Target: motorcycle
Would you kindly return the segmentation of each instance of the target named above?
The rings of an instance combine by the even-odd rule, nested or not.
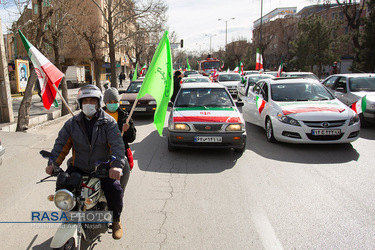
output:
[[[95,163],[94,171],[87,175],[83,175],[75,172],[70,175],[64,171],[54,163],[53,164],[53,174],[41,180],[40,183],[51,177],[56,176],[56,189],[55,194],[48,197],[48,200],[53,201],[57,208],[64,212],[64,218],[72,219],[74,215],[75,220],[71,220],[62,223],[56,232],[51,242],[50,247],[54,249],[86,249],[90,244],[96,240],[100,240],[100,234],[106,233],[110,227],[108,225],[112,220],[110,212],[108,210],[107,202],[103,191],[101,188],[100,178],[104,178],[108,177],[109,164],[116,158],[113,156],[109,156]],[[87,212],[91,213],[90,215],[95,216],[95,213],[102,213],[102,219],[105,212],[106,219],[99,221],[89,222],[81,217]],[[50,162],[54,162],[53,155],[49,152],[42,150],[40,153],[42,157],[48,159]]]

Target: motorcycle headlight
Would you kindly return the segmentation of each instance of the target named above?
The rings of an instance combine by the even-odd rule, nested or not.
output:
[[[241,131],[242,129],[242,124],[231,124],[227,126],[225,130],[228,131]]]
[[[64,211],[69,211],[73,209],[75,207],[76,203],[74,197],[74,195],[69,191],[65,189],[60,189],[55,193],[54,200],[55,206]]]
[[[277,118],[279,121],[290,125],[297,126],[301,126],[297,120],[293,118],[287,116],[280,113],[278,113]]]
[[[358,114],[356,114],[350,119],[349,126],[359,122],[359,118]]]

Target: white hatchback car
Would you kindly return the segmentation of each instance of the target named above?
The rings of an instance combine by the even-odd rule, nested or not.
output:
[[[218,74],[217,81],[218,83],[226,87],[232,96],[236,96],[237,98],[238,93],[237,89],[237,85],[242,82],[242,79],[239,73],[229,73],[221,72]]]
[[[356,113],[333,96],[330,91],[317,81],[310,79],[277,78],[273,79],[266,79],[258,81],[248,92],[242,99],[244,103],[242,110],[243,117],[246,121],[262,127],[266,130],[267,140],[271,142],[279,141],[293,143],[313,143],[317,144],[326,143],[349,143],[354,141],[359,138],[360,125],[359,118]]]

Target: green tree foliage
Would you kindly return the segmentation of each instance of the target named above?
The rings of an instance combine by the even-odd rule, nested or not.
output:
[[[363,34],[363,39],[362,48],[359,52],[359,56],[360,62],[355,66],[362,71],[367,72],[375,72],[375,0],[368,0],[368,10],[370,10],[369,16],[364,20],[364,25],[365,23]]]
[[[293,55],[293,59],[290,61],[289,68],[294,68],[295,70],[312,71],[315,64],[318,68],[316,73],[320,77],[323,65],[331,64],[337,57],[333,49],[332,48],[337,37],[338,22],[336,20],[332,21],[327,21],[319,16],[313,15],[303,19],[298,24],[298,32],[296,40],[292,44],[291,54]]]

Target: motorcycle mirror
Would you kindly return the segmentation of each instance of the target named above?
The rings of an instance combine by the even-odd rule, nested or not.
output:
[[[43,158],[49,159],[53,158],[53,157],[52,153],[44,150],[41,150],[40,153],[41,154]]]

